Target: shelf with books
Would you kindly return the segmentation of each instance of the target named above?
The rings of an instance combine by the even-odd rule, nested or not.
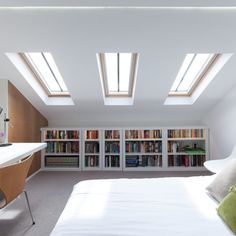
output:
[[[183,168],[187,169],[188,168],[192,169],[203,168],[203,164],[207,159],[207,130],[203,128],[198,128],[194,129],[193,128],[189,129],[167,129],[167,156],[168,160],[167,167],[170,168]]]
[[[45,155],[45,167],[59,167],[66,168],[70,167],[79,168],[79,156],[77,155]]]
[[[80,137],[80,132],[78,129],[64,128],[58,128],[60,129],[52,128],[42,128],[42,141],[47,143],[47,148],[43,151],[42,166],[45,168],[73,168],[80,169],[80,144],[81,146]]]
[[[196,139],[200,138],[201,139],[205,139],[206,135],[206,129],[200,128],[193,128],[189,129],[183,128],[185,129],[177,128],[175,129],[168,129],[167,131],[168,139],[174,138],[172,139],[181,138],[185,139],[189,138],[192,139]]]
[[[44,140],[78,140],[79,138],[79,130],[67,130],[61,129],[55,130],[57,129],[52,129],[46,130],[45,128],[44,135]]]
[[[168,155],[168,167],[203,167],[203,164],[205,160],[205,155]]]
[[[47,143],[47,148],[42,153],[42,167],[46,169],[59,170],[122,170],[126,171],[145,170],[180,171],[204,170],[203,162],[208,159],[209,154],[208,139],[208,130],[205,128],[172,128],[165,127],[161,128],[103,128],[93,128],[89,129],[75,128],[42,128],[42,141]]]
[[[121,154],[122,144],[121,139],[122,135],[121,134],[121,130],[115,129],[107,129],[103,130],[104,141],[103,144],[104,151],[103,168],[105,170],[121,170],[122,168]]]
[[[131,130],[125,130],[124,139],[124,170],[137,169],[145,169],[145,170],[149,169],[162,168],[162,129],[133,129]]]
[[[84,135],[83,142],[83,167],[81,167],[85,170],[96,170],[101,169],[101,137],[100,130],[96,129],[85,129],[87,130],[83,130]]]

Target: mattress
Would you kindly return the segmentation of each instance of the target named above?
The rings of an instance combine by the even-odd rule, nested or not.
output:
[[[83,236],[156,236],[184,235],[188,236],[211,235],[227,236],[233,234],[219,217],[216,211],[217,203],[205,192],[205,187],[215,176],[202,176],[200,177],[157,178],[145,179],[121,179],[89,180],[80,182],[75,185],[72,193],[58,221],[50,236],[70,235]]]

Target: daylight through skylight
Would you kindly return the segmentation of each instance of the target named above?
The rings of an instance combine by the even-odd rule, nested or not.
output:
[[[187,54],[182,65],[172,86],[169,95],[191,95],[194,89],[203,78],[219,56],[221,55],[219,54],[195,54],[191,53],[193,54]]]
[[[26,53],[20,53],[20,54],[27,63],[28,65],[32,70],[43,86],[47,91],[49,95],[69,95],[67,88],[60,73],[54,60],[51,54],[52,53],[44,52],[30,52]]]
[[[137,57],[137,53],[99,53],[98,56],[99,63],[101,75],[106,96],[131,96],[133,92],[135,72],[136,72]]]

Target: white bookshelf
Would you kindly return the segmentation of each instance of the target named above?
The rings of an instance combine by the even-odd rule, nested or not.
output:
[[[120,129],[104,129],[103,132],[103,152],[104,150],[103,157],[103,164],[102,166],[103,170],[122,170],[122,130]]]
[[[153,170],[162,169],[162,141],[163,143],[162,136],[162,130],[160,129],[151,128],[145,129],[135,128],[137,129],[128,129],[124,130],[123,141],[123,157],[124,155],[123,164],[123,170]]]
[[[84,129],[83,132],[83,145],[82,169],[85,170],[100,170],[102,166],[102,158],[101,141],[102,143],[101,130],[99,129]]]
[[[203,166],[203,162],[209,159],[209,154],[208,129],[204,127],[171,127],[145,128],[82,128],[42,128],[42,141],[47,143],[48,147],[42,152],[42,168],[49,170],[94,170],[143,171],[195,171],[206,170]]]
[[[81,135],[79,129],[69,128],[41,128],[42,141],[47,143],[47,148],[42,151],[42,168],[49,170],[68,170],[66,169],[75,170],[81,170]]]
[[[200,127],[188,128],[185,127],[181,128],[171,128],[167,129],[167,170],[204,170],[203,164],[208,158],[208,134],[207,129]]]

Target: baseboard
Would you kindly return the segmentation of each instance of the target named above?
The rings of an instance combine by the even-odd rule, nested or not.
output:
[[[26,181],[30,180],[30,179],[40,172],[41,172],[41,167],[40,169],[33,173],[33,174],[26,178]]]

